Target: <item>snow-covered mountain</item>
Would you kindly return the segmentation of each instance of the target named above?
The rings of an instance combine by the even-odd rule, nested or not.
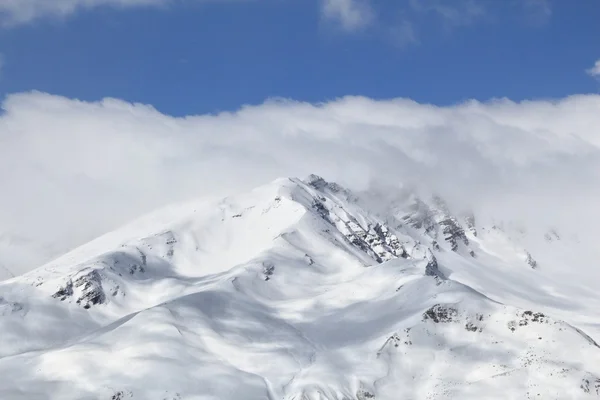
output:
[[[355,193],[313,175],[306,180],[281,179],[248,193],[216,201],[193,202],[164,209],[81,247],[32,272],[0,283],[0,399],[284,399],[288,400],[443,399],[557,399],[600,398],[600,348],[593,338],[600,337],[600,298],[588,266],[566,265],[572,244],[557,231],[527,232],[517,225],[481,223],[471,212],[454,212],[441,197],[422,198],[408,191]]]

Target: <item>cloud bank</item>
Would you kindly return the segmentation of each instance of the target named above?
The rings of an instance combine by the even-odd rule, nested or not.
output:
[[[177,118],[159,112],[151,106],[110,99],[94,102],[85,102],[38,92],[9,95],[3,102],[4,113],[0,116],[0,182],[3,194],[0,198],[0,233],[27,239],[39,247],[49,246],[62,252],[167,203],[203,196],[224,195],[248,189],[282,176],[304,176],[313,172],[355,188],[365,188],[374,183],[395,186],[403,183],[440,193],[461,206],[493,210],[507,215],[529,217],[535,215],[539,222],[562,219],[575,225],[589,225],[600,213],[595,205],[600,198],[600,95],[578,95],[555,101],[532,101],[517,103],[503,99],[482,103],[474,101],[448,107],[420,104],[408,99],[377,100],[361,97],[346,97],[318,105],[287,100],[270,100],[261,105],[244,107],[235,112]]]

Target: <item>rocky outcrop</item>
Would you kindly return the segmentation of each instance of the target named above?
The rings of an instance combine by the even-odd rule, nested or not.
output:
[[[524,327],[534,323],[539,324],[550,324],[550,319],[546,315],[540,312],[535,312],[528,310],[523,312],[519,315],[519,319],[510,321],[508,324],[508,328],[514,333],[519,327]]]
[[[61,301],[71,300],[85,309],[89,309],[93,306],[107,303],[107,292],[113,296],[118,295],[120,287],[111,280],[105,277],[102,269],[88,269],[81,271],[77,274],[69,278],[64,285],[60,287],[52,296],[52,297]]]
[[[267,261],[262,263],[263,267],[262,271],[264,278],[265,281],[269,281],[273,275],[275,270],[275,265],[271,262]]]
[[[463,243],[467,246],[469,245],[469,241],[465,234],[464,229],[460,226],[458,222],[454,217],[446,216],[446,218],[439,222],[440,227],[441,225],[443,235],[445,240],[450,244],[452,251],[457,251],[459,247],[459,242]]]
[[[436,304],[427,310],[423,314],[423,321],[431,320],[435,323],[444,323],[455,322],[458,317],[458,311],[456,308],[440,304]]]
[[[590,374],[588,374],[582,379],[580,387],[584,393],[599,396],[600,398],[600,378],[597,377]]]
[[[415,229],[424,230],[424,232],[430,235],[435,239],[437,237],[436,222],[435,220],[436,214],[427,204],[420,199],[417,198],[408,208],[409,213],[402,218],[404,222]]]
[[[465,229],[461,225],[456,217],[451,214],[447,205],[440,196],[433,196],[430,206],[420,199],[416,198],[409,207],[409,213],[403,216],[402,220],[411,227],[422,231],[428,236],[433,239],[432,244],[439,249],[438,238],[441,235],[445,241],[449,244],[452,251],[458,251],[460,242],[469,247],[469,241],[465,233]],[[465,222],[469,230],[476,236],[475,222],[474,216],[470,216]]]
[[[526,261],[529,266],[531,266],[531,268],[536,269],[538,265],[537,261],[535,260],[529,252],[526,252]]]
[[[476,226],[476,222],[474,214],[470,213],[466,213],[468,214],[465,217],[465,224],[467,228],[467,229],[473,236],[477,237],[478,235],[477,229]]]

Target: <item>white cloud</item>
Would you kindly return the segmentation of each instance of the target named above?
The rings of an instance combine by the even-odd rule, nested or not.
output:
[[[600,60],[598,60],[592,68],[591,68],[586,71],[589,75],[593,77],[600,78]]]
[[[56,17],[61,18],[69,16],[80,10],[97,8],[103,6],[122,8],[128,8],[146,6],[164,6],[175,2],[175,0],[0,0],[0,22],[5,25],[15,25],[28,22],[43,17]],[[346,31],[353,31],[368,25],[373,19],[374,14],[368,0],[321,0],[321,10],[324,17],[337,23]],[[229,0],[189,0],[197,2],[201,1],[224,2]]]
[[[108,6],[124,8],[142,6],[157,6],[169,3],[172,0],[0,0],[0,21],[5,25],[13,25],[27,22],[42,17],[65,17],[81,9],[90,9],[102,6]]]
[[[348,31],[354,31],[363,28],[371,23],[374,19],[374,12],[368,0],[322,0],[322,12],[324,17],[337,23],[339,23],[343,30]]]
[[[3,102],[4,114],[0,116],[0,231],[31,239],[40,247],[53,244],[61,250],[74,246],[164,204],[202,195],[221,195],[244,190],[282,176],[302,176],[314,172],[353,186],[364,186],[374,180],[394,184],[404,182],[435,190],[463,205],[474,204],[497,211],[505,207],[524,216],[544,214],[543,222],[560,217],[578,224],[592,226],[593,216],[600,217],[595,205],[600,199],[600,95],[573,96],[556,102],[544,101],[515,103],[505,99],[487,103],[471,102],[449,107],[438,107],[402,99],[379,101],[361,97],[348,97],[318,105],[288,101],[273,101],[227,113],[176,118],[162,114],[150,106],[110,99],[89,103],[37,92],[11,95]]]

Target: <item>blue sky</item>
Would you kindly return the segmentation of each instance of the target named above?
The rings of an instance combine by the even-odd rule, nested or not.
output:
[[[31,0],[0,4],[3,26],[0,32],[0,50],[3,62],[0,78],[0,95],[24,91],[37,90],[84,100],[96,100],[107,97],[151,104],[161,111],[175,116],[236,109],[245,104],[258,104],[270,97],[284,97],[302,101],[320,102],[346,95],[362,95],[374,98],[408,97],[417,101],[445,105],[472,99],[485,100],[496,97],[507,97],[515,100],[565,97],[571,93],[598,93],[599,83],[586,72],[600,57],[600,0],[530,0],[361,0],[231,0],[227,1],[111,0],[88,2],[109,3],[95,7],[77,7],[78,0],[55,0],[56,8]]]

